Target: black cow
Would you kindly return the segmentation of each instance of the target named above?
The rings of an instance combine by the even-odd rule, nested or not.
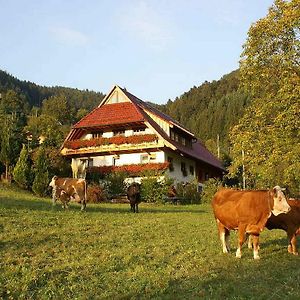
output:
[[[128,188],[127,191],[127,197],[130,202],[131,210],[132,211],[135,213],[138,213],[138,205],[141,201],[140,190],[140,185],[141,184],[133,182]]]

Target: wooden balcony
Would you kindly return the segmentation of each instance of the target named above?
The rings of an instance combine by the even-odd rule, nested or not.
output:
[[[72,156],[74,155],[78,156],[89,155],[104,155],[118,153],[134,152],[147,151],[164,147],[164,141],[153,135],[138,135],[140,136],[120,137],[116,138],[112,138],[88,140],[78,140],[66,142],[63,147],[61,151],[62,155],[68,156]]]

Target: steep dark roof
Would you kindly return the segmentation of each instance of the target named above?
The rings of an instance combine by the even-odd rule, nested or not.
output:
[[[189,134],[193,136],[195,135],[177,121],[168,115],[160,111],[154,107],[150,104],[141,100],[134,95],[129,92],[125,89],[120,88],[129,99],[134,103],[144,110],[148,110],[149,111],[160,118],[171,124],[173,124],[179,127],[185,131]]]
[[[74,125],[72,130],[66,140],[71,139],[76,133],[76,129],[87,128],[97,126],[121,124],[139,122],[148,122],[152,127],[164,140],[168,142],[171,147],[181,153],[199,161],[206,163],[217,168],[217,169],[224,170],[221,163],[200,141],[196,141],[194,134],[187,129],[173,118],[161,112],[149,104],[143,101],[127,91],[127,90],[119,87],[131,102],[125,102],[110,104],[105,104],[107,96],[100,105]],[[195,141],[192,145],[192,148],[184,146],[181,144],[171,139],[167,134],[145,111],[148,111],[170,124],[178,127],[191,137]]]
[[[187,147],[171,139],[161,128],[161,127],[156,124],[148,115],[144,113],[144,117],[157,132],[166,140],[171,144],[175,146],[179,151],[193,158],[201,161],[211,165],[219,169],[225,170],[224,169],[219,159],[214,156],[204,145],[201,141],[197,141],[193,144],[192,148]],[[149,104],[143,101],[135,96],[124,89],[121,89],[131,101],[135,104],[142,110],[141,113],[145,110],[149,110],[155,115],[166,121],[179,127],[188,133],[193,137],[195,137],[193,133],[192,133],[177,121],[171,117],[161,112]]]

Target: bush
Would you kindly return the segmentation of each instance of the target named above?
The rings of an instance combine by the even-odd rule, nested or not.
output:
[[[167,177],[163,177],[165,178],[161,179],[161,176],[152,176],[154,175],[150,173],[146,175],[148,176],[142,179],[141,184],[141,197],[143,201],[150,203],[164,203],[166,195],[167,195],[170,185],[172,185],[173,181],[174,180]]]
[[[98,203],[106,201],[108,197],[107,192],[104,187],[99,184],[92,183],[87,186],[87,202],[92,203]]]
[[[51,177],[55,175],[62,177],[69,177],[72,175],[72,171],[71,166],[69,159],[67,159],[60,154],[60,150],[54,147],[46,147],[45,149],[45,153],[47,157],[48,161],[48,170],[51,175]]]
[[[86,177],[86,181],[94,183],[99,184],[99,182],[103,181],[105,177],[105,174],[102,173],[97,171],[97,167],[89,167],[87,168]]]
[[[126,192],[126,186],[124,181],[127,176],[128,175],[124,172],[114,172],[110,173],[105,176],[105,179],[108,183],[108,187],[110,196],[118,195],[127,193]]]
[[[200,192],[198,192],[198,182],[196,180],[186,183],[179,183],[176,185],[177,197],[181,198],[180,199],[180,203],[183,204],[200,204],[201,202],[201,196],[202,196]]]
[[[202,194],[202,203],[211,203],[212,199],[214,195],[222,185],[222,183],[220,180],[211,178],[205,182]]]

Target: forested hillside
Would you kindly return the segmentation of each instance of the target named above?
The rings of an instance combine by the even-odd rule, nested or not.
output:
[[[41,107],[44,100],[52,96],[63,95],[66,97],[69,109],[70,115],[73,116],[70,120],[77,120],[76,115],[80,109],[86,112],[91,110],[100,103],[104,96],[102,93],[97,93],[93,91],[85,90],[80,90],[72,88],[60,87],[61,86],[50,87],[40,86],[34,83],[27,81],[22,81],[16,78],[4,71],[0,70],[0,93],[3,94],[9,90],[13,90],[23,97],[28,104],[28,108],[37,107]]]
[[[227,153],[229,148],[228,135],[230,128],[237,123],[239,119],[243,114],[245,108],[250,102],[249,94],[245,93],[239,86],[239,71],[237,70],[223,76],[220,80],[211,82],[205,82],[198,87],[194,87],[173,101],[169,100],[167,104],[157,107],[174,118],[184,125],[205,143],[208,148],[216,154],[217,148],[217,139],[219,135],[220,143],[221,153]]]
[[[100,103],[104,96],[104,94],[86,90],[82,91],[77,89],[62,87],[46,87],[37,85],[27,81],[22,81],[0,70],[0,120],[1,124],[0,133],[0,173],[4,175],[5,179],[11,177],[13,168],[16,164],[20,156],[25,157],[29,156],[24,160],[30,160],[33,165],[33,169],[37,169],[39,164],[45,163],[47,156],[48,164],[48,169],[42,174],[46,176],[45,183],[49,180],[48,173],[53,174],[68,174],[69,163],[60,156],[59,149],[66,135],[70,131],[70,126],[80,119]],[[34,185],[34,179],[29,176],[23,177],[21,185],[25,187]],[[25,153],[24,145],[27,145],[29,153]],[[43,146],[40,152],[39,145],[43,140]],[[20,154],[22,147],[24,151]],[[40,175],[35,177],[40,179]],[[39,186],[40,182],[35,184]]]
[[[228,133],[231,126],[237,123],[238,119],[242,116],[245,107],[249,102],[248,94],[244,93],[239,87],[239,71],[234,71],[229,74],[223,76],[220,80],[211,82],[205,82],[198,87],[194,87],[173,101],[169,100],[166,105],[156,105],[157,108],[170,115],[192,131],[198,137],[206,144],[208,148],[216,154],[217,145],[217,138],[219,135],[221,152],[228,153]],[[0,70],[0,92],[4,99],[7,91],[14,90],[24,102],[23,109],[27,115],[30,114],[30,110],[37,108],[41,109],[44,113],[54,115],[63,124],[70,125],[74,123],[100,103],[104,96],[102,93],[97,93],[92,91],[61,87],[50,87],[40,86],[28,81],[22,81],[10,75],[6,72]],[[67,102],[62,106],[63,99]],[[57,112],[50,111],[57,108]],[[68,116],[66,119],[66,111]]]

